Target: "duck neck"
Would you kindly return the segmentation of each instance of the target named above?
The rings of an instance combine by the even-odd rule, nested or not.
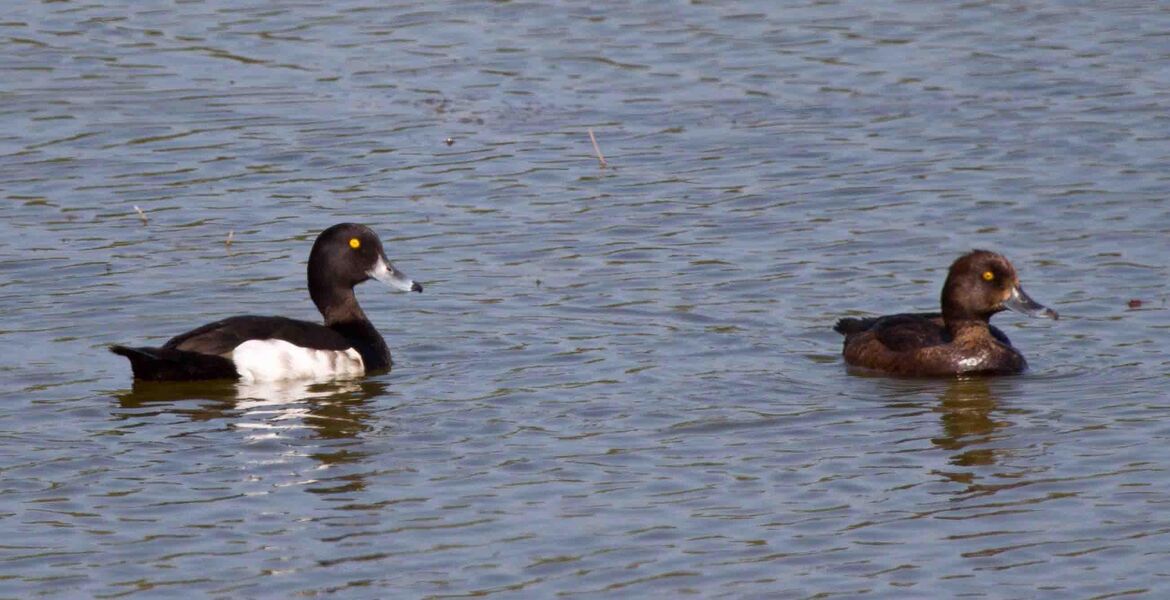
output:
[[[942,316],[948,335],[953,339],[971,335],[984,335],[988,332],[990,327],[989,321],[996,311],[981,313],[961,303],[965,291],[955,278],[953,273],[949,273],[941,294],[940,303]]]
[[[366,372],[379,371],[390,368],[392,363],[390,352],[383,339],[370,322],[359,305],[352,288],[320,287],[310,285],[311,297],[323,316],[326,326],[340,334],[349,341],[362,357]]]
[[[319,288],[310,285],[310,294],[313,301],[324,318],[325,326],[332,326],[337,324],[355,322],[367,322],[368,319],[358,303],[352,288]]]

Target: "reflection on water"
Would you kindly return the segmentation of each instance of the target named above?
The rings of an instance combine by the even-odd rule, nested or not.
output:
[[[387,384],[378,380],[357,379],[318,382],[298,380],[250,383],[226,381],[194,382],[158,382],[134,380],[131,390],[113,394],[122,409],[148,409],[117,413],[119,418],[126,419],[169,412],[182,415],[193,420],[231,419],[235,427],[253,431],[252,436],[258,437],[298,428],[308,428],[320,437],[328,439],[351,438],[366,430],[369,413],[363,407],[369,400],[385,395]]]
[[[303,382],[291,381],[256,383],[237,383],[238,400],[236,408],[249,416],[258,417],[260,421],[241,422],[240,426],[261,429],[273,429],[289,426],[286,421],[301,422],[320,437],[329,439],[352,438],[367,429],[368,412],[362,409],[369,400],[384,395],[387,384],[372,380],[349,380],[329,382]]]
[[[998,428],[1010,425],[1007,421],[997,420],[993,414],[998,406],[998,398],[992,391],[992,387],[987,378],[961,378],[949,383],[946,390],[939,399],[938,410],[944,435],[931,440],[941,448],[954,452],[950,462],[957,466],[989,465],[995,462],[996,449],[985,446],[994,439],[993,435]]]
[[[132,387],[128,390],[112,393],[120,408],[133,410],[115,412],[115,418],[127,420],[169,413],[182,415],[192,420],[203,421],[225,418],[233,414],[238,395],[235,382],[225,381],[168,382],[132,380]]]
[[[192,421],[224,421],[230,429],[241,433],[239,442],[261,446],[269,444],[302,444],[303,433],[326,443],[306,455],[320,464],[318,469],[360,465],[371,455],[350,441],[370,430],[372,417],[369,405],[375,398],[386,398],[387,384],[379,380],[361,379],[318,382],[298,380],[256,383],[223,381],[201,382],[159,382],[135,381],[130,391],[114,394],[119,410],[114,414],[119,420],[136,421],[168,414],[180,415]],[[333,494],[359,491],[367,487],[362,469],[355,469],[351,472],[322,479],[321,475],[299,480],[306,492],[317,494]],[[261,458],[260,471],[271,467],[273,457]]]

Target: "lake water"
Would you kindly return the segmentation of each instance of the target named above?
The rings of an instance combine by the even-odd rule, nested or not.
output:
[[[1057,598],[1170,597],[1170,372],[1166,258],[1170,253],[1170,7],[1151,2],[360,2],[116,2],[12,4],[0,21],[0,597],[398,597]],[[133,384],[126,361],[105,351],[109,343],[149,344],[225,315],[252,313],[319,319],[305,292],[304,264],[315,233],[338,221],[362,221],[381,233],[393,261],[427,288],[420,296],[366,283],[358,297],[395,352],[395,371],[357,381],[263,386]],[[999,379],[910,380],[847,373],[832,325],[840,315],[933,309],[950,260],[974,246],[1005,252],[1031,295],[1062,313],[1055,323],[1005,313],[995,319],[1031,361],[1028,375]],[[588,132],[591,128],[609,165],[600,169]]]

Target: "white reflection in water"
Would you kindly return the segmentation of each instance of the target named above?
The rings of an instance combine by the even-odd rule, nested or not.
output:
[[[264,382],[238,382],[236,386],[237,396],[236,409],[240,411],[240,420],[234,424],[237,428],[258,430],[251,438],[256,439],[280,435],[277,430],[308,428],[305,419],[311,417],[316,421],[325,420],[349,421],[350,419],[330,416],[314,409],[309,402],[330,399],[340,395],[361,393],[362,388],[358,380],[336,380],[325,382],[310,380],[283,380]],[[322,424],[318,421],[313,427],[320,428]]]

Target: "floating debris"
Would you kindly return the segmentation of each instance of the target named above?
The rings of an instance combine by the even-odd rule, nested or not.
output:
[[[604,169],[607,165],[607,161],[602,153],[595,136],[592,128],[588,128],[588,133],[599,162],[600,168]]]

